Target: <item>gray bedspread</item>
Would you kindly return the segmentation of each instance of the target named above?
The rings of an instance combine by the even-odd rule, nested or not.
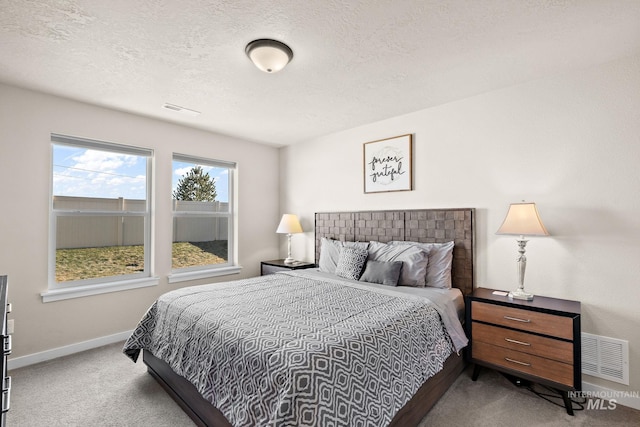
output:
[[[167,362],[175,372],[190,381],[204,397],[217,407],[233,426],[386,426],[425,381],[439,371],[454,348],[435,304],[425,299],[377,289],[357,284],[291,272],[229,282],[184,288],[164,294],[150,308],[125,344],[123,352],[135,361],[143,348]]]

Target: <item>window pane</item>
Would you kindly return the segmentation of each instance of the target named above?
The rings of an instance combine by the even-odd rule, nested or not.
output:
[[[56,289],[59,284],[71,286],[87,284],[67,282],[88,281],[92,283],[107,283],[111,281],[133,278],[149,277],[151,249],[148,245],[150,234],[149,174],[153,150],[56,134],[52,134],[52,180],[51,227],[55,240],[49,257],[51,276],[49,280],[51,289]]]
[[[53,196],[66,196],[116,199],[120,198],[129,199],[145,200],[147,192],[146,163],[147,157],[145,156],[98,150],[85,147],[53,144]]]
[[[144,217],[108,216],[58,216],[56,223],[56,255],[55,274],[57,282],[63,282],[113,276],[119,276],[144,273]]]
[[[173,172],[172,195],[174,200],[200,202],[212,202],[214,201],[220,203],[211,211],[224,212],[229,212],[229,169],[223,167],[173,160]],[[203,205],[202,209],[207,208]]]
[[[228,241],[229,219],[225,217],[174,217],[173,232],[172,269],[228,263]]]
[[[174,153],[173,168],[173,184],[172,191],[174,218],[173,227],[172,269],[198,269],[222,267],[234,262],[228,255],[233,252],[230,228],[233,224],[231,214],[233,210],[231,194],[233,172],[236,164],[216,160],[191,157]]]

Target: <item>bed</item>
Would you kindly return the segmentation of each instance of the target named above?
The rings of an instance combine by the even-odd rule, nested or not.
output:
[[[161,297],[150,309],[125,345],[124,352],[135,360],[141,350],[149,372],[179,404],[197,425],[210,426],[249,425],[346,425],[391,425],[398,426],[417,425],[465,367],[461,351],[466,337],[457,335],[462,328],[450,319],[460,314],[445,303],[453,293],[443,288],[427,303],[418,287],[373,285],[327,271],[327,248],[335,246],[355,247],[344,242],[371,242],[386,250],[395,243],[414,255],[414,245],[402,242],[440,243],[453,242],[450,280],[461,296],[473,290],[474,209],[439,209],[360,212],[316,213],[315,218],[316,260],[320,271],[291,272],[237,281],[179,289]],[[249,400],[239,409],[230,402],[240,395]],[[255,346],[273,347],[268,353],[254,351]],[[196,325],[187,319],[202,318],[204,323]],[[358,252],[362,251],[341,249],[340,254]],[[234,313],[234,319],[225,317],[225,310]],[[205,305],[209,307],[208,313],[197,308]],[[430,364],[415,362],[412,355]],[[283,306],[282,310],[274,311],[274,305]],[[228,386],[224,394],[215,392]],[[409,289],[402,297],[398,291]],[[341,258],[338,267],[345,267]],[[259,374],[266,369],[270,375]],[[206,351],[215,348],[213,355]]]

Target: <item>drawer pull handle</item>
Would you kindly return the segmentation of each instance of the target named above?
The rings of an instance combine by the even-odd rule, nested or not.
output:
[[[2,404],[1,409],[2,413],[5,413],[9,411],[10,407],[10,403],[11,381],[11,377],[5,377],[2,388]]]
[[[526,366],[531,366],[531,364],[529,363],[519,361],[505,357],[505,360],[510,362]]]
[[[4,355],[8,355],[11,354],[12,346],[12,336],[10,335],[6,335],[4,336],[4,340],[3,351]]]
[[[509,316],[505,316],[507,315],[503,316],[505,319],[515,321],[526,323],[530,323],[532,321],[529,319],[522,319]]]
[[[505,338],[505,341],[512,343],[513,343],[526,346],[530,346],[531,344],[529,343],[516,340],[508,338]]]

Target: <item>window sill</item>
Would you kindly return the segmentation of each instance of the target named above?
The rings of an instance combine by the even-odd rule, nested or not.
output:
[[[242,268],[241,266],[230,266],[228,267],[212,269],[191,271],[181,272],[177,272],[173,273],[168,276],[168,283],[174,283],[187,281],[235,274],[239,274]]]
[[[88,285],[81,285],[67,288],[53,289],[41,293],[43,303],[82,297],[101,294],[158,285],[159,279],[155,277],[121,281]]]

